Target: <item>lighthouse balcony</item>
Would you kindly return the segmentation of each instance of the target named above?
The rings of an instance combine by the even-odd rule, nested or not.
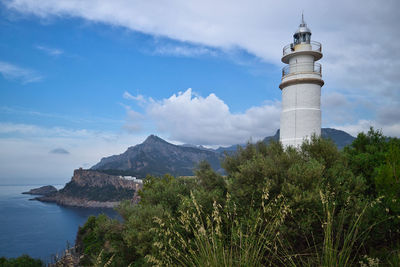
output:
[[[314,41],[310,41],[310,43],[304,44],[296,44],[296,45],[292,43],[287,45],[283,48],[283,56],[294,52],[300,50],[304,49],[308,51],[311,51],[322,52],[322,47],[321,43]]]
[[[310,41],[309,43],[305,43],[293,44],[293,43],[286,45],[283,49],[283,53],[282,62],[287,64],[292,56],[302,54],[313,55],[315,61],[320,59],[321,57],[322,59],[322,47],[321,43],[314,41]]]
[[[307,63],[298,63],[292,64],[285,66],[282,70],[282,79],[286,77],[286,76],[300,74],[316,74],[320,76],[322,75],[322,67],[320,63],[313,62],[309,62]]]
[[[321,64],[313,62],[309,62],[305,63],[296,63],[288,65],[282,69],[282,81],[279,87],[281,90],[286,87],[297,84],[302,84],[306,83],[311,84],[316,84],[320,86],[324,86],[324,82],[322,79],[322,68]]]

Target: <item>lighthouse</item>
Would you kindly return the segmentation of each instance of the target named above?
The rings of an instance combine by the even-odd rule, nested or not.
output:
[[[282,69],[282,80],[279,86],[282,92],[282,108],[280,124],[280,140],[284,147],[291,146],[296,147],[300,146],[305,139],[309,139],[314,134],[320,137],[321,131],[321,111],[320,106],[321,88],[324,84],[322,77],[322,66],[317,61],[322,58],[322,47],[319,42],[311,41],[311,30],[307,27],[302,14],[302,20],[297,31],[293,35],[293,42],[283,48],[283,56],[281,61],[287,65]]]

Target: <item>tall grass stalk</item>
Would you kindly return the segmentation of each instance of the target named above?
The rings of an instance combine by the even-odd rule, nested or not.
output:
[[[104,258],[103,256],[104,250],[101,250],[97,257],[92,259],[93,265],[91,266],[96,267],[108,267],[112,264],[115,254],[114,254],[108,259],[102,259]]]
[[[334,194],[330,193],[324,194],[320,191],[320,195],[323,207],[324,215],[325,217],[322,226],[323,228],[324,238],[321,255],[316,255],[321,261],[321,266],[332,267],[342,267],[353,266],[359,251],[373,226],[370,226],[368,229],[361,231],[361,223],[368,207],[372,206],[377,202],[375,201],[364,206],[364,207],[359,214],[355,214],[354,218],[346,225],[346,213],[349,203],[349,199],[343,208],[338,212],[336,209],[336,204],[334,200]]]
[[[397,251],[392,254],[390,259],[389,260],[389,266],[392,267],[396,267],[400,266],[400,251]]]
[[[280,244],[280,234],[279,229],[290,211],[283,197],[279,196],[275,199],[269,200],[268,190],[264,191],[262,202],[262,207],[256,210],[252,210],[248,218],[240,219],[236,212],[236,206],[228,194],[224,207],[214,202],[212,214],[206,214],[193,195],[186,202],[187,208],[181,211],[179,218],[175,219],[170,217],[165,221],[155,217],[155,222],[160,226],[153,229],[157,237],[157,241],[153,244],[159,253],[146,256],[147,261],[156,266],[261,266],[272,265],[278,261],[282,261],[279,248]]]

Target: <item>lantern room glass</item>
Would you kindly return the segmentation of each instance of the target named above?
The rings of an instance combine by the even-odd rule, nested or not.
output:
[[[304,33],[296,33],[294,36],[294,45],[300,44],[301,43],[306,44],[310,44],[311,38],[311,33],[307,32],[302,32]]]

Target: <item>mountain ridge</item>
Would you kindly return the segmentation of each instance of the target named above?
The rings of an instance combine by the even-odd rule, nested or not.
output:
[[[330,139],[335,143],[338,148],[339,149],[343,149],[346,145],[350,145],[355,138],[349,134],[344,131],[335,129],[333,128],[322,128],[321,131],[321,136],[326,139]],[[226,152],[232,151],[236,151],[237,147],[239,146],[243,147],[247,144],[237,144],[232,146],[224,147],[220,147],[216,149],[216,151],[221,152],[228,151]],[[268,143],[273,140],[275,141],[279,141],[280,129],[278,129],[275,134],[276,135],[266,137],[262,140],[263,142]]]
[[[221,167],[220,162],[226,152],[230,153],[236,151],[238,146],[244,147],[245,144],[234,145],[227,147],[220,147],[216,149],[206,148],[202,146],[189,144],[179,145],[172,144],[157,136],[152,134],[147,137],[143,143],[133,146],[128,147],[126,151],[120,154],[102,158],[98,163],[91,167],[91,170],[95,170],[114,175],[130,175],[142,178],[149,174],[159,176],[167,173],[177,176],[189,176],[193,175],[193,170],[200,161],[204,160],[209,162],[213,169],[221,173],[225,173]],[[322,128],[321,132],[322,138],[331,138],[340,150],[346,145],[350,144],[355,138],[343,131],[330,128]],[[272,140],[279,141],[279,128],[275,135],[266,137],[262,140],[267,143]]]
[[[149,135],[143,143],[134,146],[130,146],[124,153],[103,158],[89,170],[83,170],[82,168],[75,170],[70,182],[68,182],[63,189],[34,199],[45,202],[54,202],[61,205],[84,207],[115,207],[121,200],[128,199],[136,203],[139,198],[137,192],[142,188],[142,183],[129,177],[122,176],[134,176],[138,178],[143,178],[149,174],[155,176],[161,176],[167,173],[176,176],[191,176],[196,165],[203,160],[208,161],[213,169],[223,174],[224,170],[221,167],[220,163],[226,154],[236,150],[240,146],[246,145],[236,145],[224,148],[212,149],[194,145],[178,145],[172,144],[155,135]],[[350,144],[354,138],[345,132],[333,129],[329,129],[324,128],[321,135],[325,138],[331,138],[339,148],[347,144]],[[263,139],[264,143],[273,140],[279,140],[279,129],[273,136],[269,136]]]
[[[90,169],[94,170],[103,171],[110,174],[121,175],[130,175],[144,178],[147,174],[158,175],[163,175],[167,173],[174,175],[184,175],[189,176],[193,175],[193,169],[197,163],[203,160],[208,161],[212,167],[218,171],[221,169],[219,155],[213,151],[211,151],[189,146],[183,146],[172,144],[154,135],[150,135],[143,143],[130,147],[122,154],[102,158],[100,162],[95,165]]]

